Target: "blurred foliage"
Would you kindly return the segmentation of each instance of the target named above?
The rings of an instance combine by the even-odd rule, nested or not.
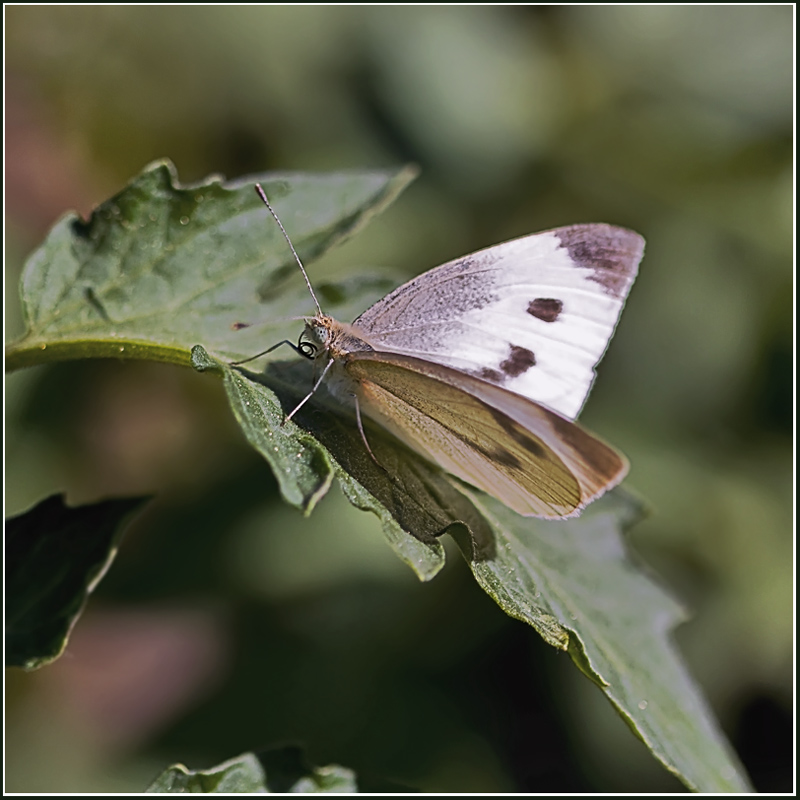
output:
[[[793,10],[791,6],[439,7],[7,7],[6,11],[6,336],[21,331],[15,288],[23,258],[64,210],[85,213],[157,157],[171,156],[184,180],[278,169],[314,170],[421,164],[422,176],[394,207],[340,250],[313,264],[312,280],[333,275],[344,265],[386,266],[399,281],[453,257],[524,233],[586,220],[623,224],[641,232],[649,242],[641,271],[583,419],[631,458],[629,485],[646,497],[655,513],[631,532],[633,548],[695,614],[677,633],[682,649],[760,791],[789,791],[792,778],[793,89]],[[305,742],[313,763],[336,763],[430,791],[658,791],[678,788],[591,685],[524,626],[506,618],[455,562],[430,584],[421,585],[384,544],[375,521],[332,495],[307,520],[281,503],[267,467],[243,445],[215,382],[174,367],[84,362],[17,372],[6,379],[6,510],[9,515],[64,490],[71,504],[112,496],[159,494],[127,538],[60,662],[35,674],[7,673],[7,789],[21,791],[140,791],[173,760],[204,768],[254,747],[289,739]]]
[[[258,753],[246,753],[207,770],[190,771],[182,764],[172,765],[147,788],[148,793],[355,793],[359,790],[356,778],[352,771],[338,765],[315,767],[309,763],[301,749],[296,746],[287,746]],[[396,791],[399,787],[393,787],[385,791]]]
[[[144,500],[133,498],[113,500],[76,508],[68,508],[61,497],[55,495],[43,501],[26,513],[6,520],[4,536],[5,573],[5,665],[34,669],[50,663],[60,656],[66,647],[70,631],[81,614],[90,595],[112,563],[125,520]]]

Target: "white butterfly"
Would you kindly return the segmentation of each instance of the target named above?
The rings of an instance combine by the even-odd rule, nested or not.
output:
[[[317,315],[308,319],[295,351],[323,365],[318,381],[290,418],[324,381],[327,389],[341,400],[355,400],[359,429],[361,413],[369,415],[417,452],[463,480],[483,490],[522,515],[554,519],[576,516],[586,505],[623,480],[629,466],[623,456],[572,421],[582,408],[595,377],[594,368],[606,349],[643,254],[644,239],[632,231],[604,224],[583,224],[559,228],[510,241],[436,267],[394,290],[347,325],[322,313],[304,269],[303,274],[317,306]],[[277,219],[259,185],[259,194]]]

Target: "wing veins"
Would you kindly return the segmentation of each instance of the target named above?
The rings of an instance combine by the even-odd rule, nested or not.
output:
[[[378,387],[392,396],[398,402],[413,409],[419,414],[429,419],[449,433],[454,438],[488,465],[493,471],[528,492],[522,479],[531,477],[531,470],[541,473],[543,479],[537,483],[537,496],[555,506],[564,504],[564,497],[574,493],[576,485],[567,481],[566,477],[571,475],[561,460],[541,438],[488,402],[426,375],[431,383],[445,386],[451,390],[450,394],[463,395],[464,399],[449,397],[447,404],[433,404],[429,407],[421,408],[419,404],[410,401],[413,395],[403,396],[382,383],[372,380]],[[500,470],[486,452],[491,444],[497,444],[497,431],[503,427],[493,415],[501,413],[515,430],[530,438],[538,448],[553,455],[560,469],[547,473],[542,466],[552,460],[534,454],[515,438],[510,436],[506,440],[513,444],[504,448],[519,462],[519,466],[506,465],[507,473]],[[495,426],[483,418],[470,415],[469,411],[474,408],[476,403],[495,420]],[[454,406],[464,408],[461,413],[452,414],[455,419],[447,420],[447,414]],[[480,434],[471,438],[463,433],[464,429]],[[561,498],[555,489],[562,489]],[[439,414],[430,413],[434,408]],[[459,426],[459,420],[466,423]]]

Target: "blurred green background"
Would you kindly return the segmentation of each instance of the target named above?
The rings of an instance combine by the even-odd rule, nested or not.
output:
[[[6,336],[22,331],[15,288],[23,260],[59,215],[72,208],[86,214],[157,157],[171,157],[183,181],[267,170],[333,170],[418,163],[422,176],[377,222],[310,270],[312,275],[385,265],[400,281],[458,255],[527,233],[573,222],[604,221],[631,227],[647,237],[646,259],[582,420],[631,458],[629,486],[644,495],[654,513],[630,533],[631,549],[694,614],[675,636],[760,791],[789,791],[792,785],[793,79],[793,7],[755,7],[16,7],[6,7]],[[15,373],[6,379],[6,513],[17,513],[50,493],[65,490],[71,503],[149,492],[157,498],[133,527],[59,663],[33,674],[7,672],[6,789],[13,791],[139,791],[172,760],[203,768],[251,748],[289,740],[304,743],[314,764],[335,762],[428,791],[667,791],[680,789],[572,664],[483,596],[455,552],[443,574],[424,586],[390,553],[373,518],[355,511],[333,492],[308,520],[282,504],[267,466],[245,446],[225,406],[221,385],[205,376],[152,364],[69,363]]]

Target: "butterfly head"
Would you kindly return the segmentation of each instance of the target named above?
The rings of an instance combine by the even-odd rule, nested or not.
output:
[[[333,337],[333,327],[336,323],[333,319],[322,314],[317,314],[316,316],[305,320],[305,327],[298,341],[297,349],[300,354],[312,361],[322,356],[330,351]]]

